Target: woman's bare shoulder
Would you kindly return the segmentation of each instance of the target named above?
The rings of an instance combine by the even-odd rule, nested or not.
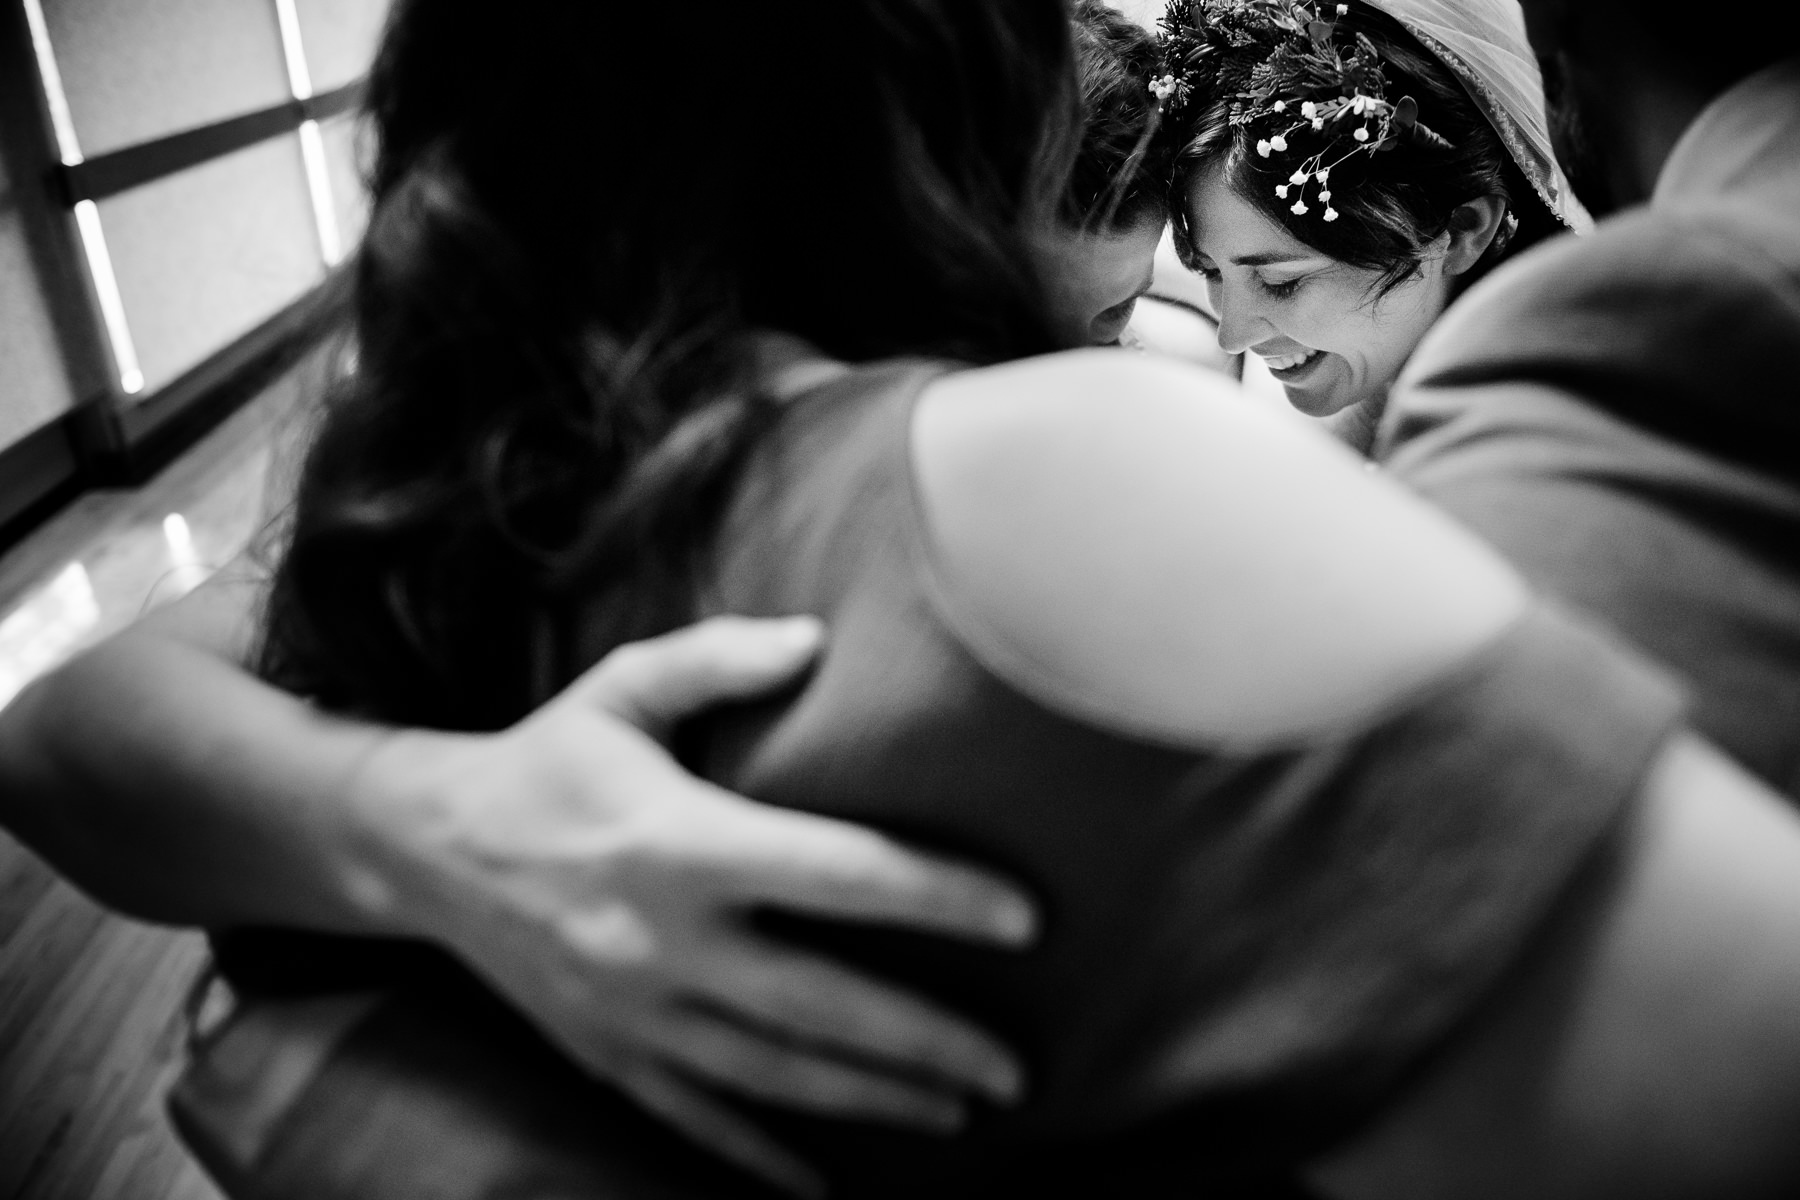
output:
[[[1042,701],[1122,731],[1178,744],[1255,744],[1301,737],[1373,717],[1492,640],[1523,609],[1523,589],[1507,567],[1477,543],[1328,438],[1245,401],[1225,376],[1114,351],[1083,351],[955,374],[933,384],[920,400],[911,434],[916,487],[944,615],[988,666]]]

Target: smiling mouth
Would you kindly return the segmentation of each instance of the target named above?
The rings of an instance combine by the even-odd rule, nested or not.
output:
[[[1262,355],[1266,365],[1273,373],[1291,370],[1302,366],[1322,352],[1310,349],[1290,354],[1280,355]]]

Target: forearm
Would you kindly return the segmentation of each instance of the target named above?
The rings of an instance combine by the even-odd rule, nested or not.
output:
[[[0,820],[79,886],[108,904],[153,921],[204,925],[275,923],[338,931],[389,931],[377,894],[359,885],[357,822],[344,790],[384,731],[328,717],[253,677],[221,654],[158,632],[133,630],[123,634],[27,689],[0,716]]]
[[[1030,936],[1030,905],[1014,889],[969,867],[924,857],[865,829],[735,798],[683,772],[661,745],[619,716],[659,730],[710,704],[758,696],[791,682],[819,648],[817,623],[715,621],[613,655],[511,730],[476,736],[333,720],[249,674],[260,588],[210,584],[31,687],[0,715],[0,818],[74,881],[108,903],[153,920],[219,926],[259,923],[432,939],[463,958],[574,1059],[701,1143],[775,1181],[811,1174],[699,1083],[814,1112],[941,1130],[963,1118],[965,1089],[1008,1102],[1019,1091],[1019,1068],[987,1032],[912,995],[762,939],[743,922],[745,911],[773,905],[827,919],[881,922],[1012,947]]]

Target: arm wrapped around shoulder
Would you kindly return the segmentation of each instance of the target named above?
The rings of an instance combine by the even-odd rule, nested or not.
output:
[[[961,1196],[1080,1180],[1152,1194],[1291,1168],[1353,1134],[1473,1020],[1566,907],[1581,903],[1579,883],[1621,832],[1650,765],[1679,728],[1681,698],[1666,679],[1591,630],[1552,610],[1533,609],[1474,656],[1371,723],[1276,750],[1224,753],[1160,747],[1038,703],[926,627],[867,643],[858,616],[841,622],[822,674],[728,778],[772,799],[869,821],[1000,863],[1035,887],[1049,919],[1042,948],[1014,959],[883,930],[781,921],[770,932],[829,950],[975,1014],[1027,1056],[1030,1098],[1019,1110],[987,1112],[967,1136],[950,1142],[811,1123],[783,1131],[844,1181]],[[862,701],[879,679],[885,705]]]
[[[1466,1023],[1527,950],[1616,829],[1657,752],[1679,727],[1682,698],[1666,678],[1579,621],[1534,605],[1502,563],[1326,439],[1297,435],[1188,373],[1161,374],[1191,391],[1145,397],[1141,370],[1099,358],[1013,367],[935,383],[913,416],[878,399],[798,410],[755,472],[771,486],[738,511],[718,602],[738,611],[815,611],[833,632],[818,671],[790,702],[715,724],[695,743],[714,777],[768,801],[845,817],[1001,866],[1040,895],[1047,921],[1042,946],[1014,958],[886,930],[780,920],[769,931],[833,952],[976,1016],[1026,1055],[1030,1097],[1018,1110],[986,1113],[967,1136],[948,1143],[841,1127],[786,1128],[839,1178],[901,1194],[976,1194],[1089,1179],[1097,1190],[1197,1186],[1235,1173],[1291,1166],[1351,1132]]]
[[[1364,731],[1208,770],[1233,782],[1201,803],[1239,809],[1235,827],[1216,835],[1241,861],[1207,853],[1177,872],[1171,904],[1203,918],[1175,922],[1153,953],[1171,962],[1188,949],[1190,965],[1157,987],[1163,995],[1141,1065],[1143,1086],[1174,1102],[1141,1136],[1168,1151],[1196,1145],[1195,1134],[1271,1163],[1301,1159],[1353,1128],[1463,1027],[1532,946],[1618,834],[1652,764],[1680,728],[1681,698],[1668,678],[1555,609],[1534,608],[1492,645]]]

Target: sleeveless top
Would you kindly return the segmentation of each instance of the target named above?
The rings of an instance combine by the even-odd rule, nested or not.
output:
[[[768,930],[831,952],[979,1018],[1025,1055],[1031,1088],[1020,1108],[983,1112],[967,1135],[949,1141],[759,1113],[806,1154],[831,1164],[842,1195],[984,1194],[1025,1186],[1184,1187],[1298,1160],[1352,1131],[1493,989],[1610,837],[1654,754],[1679,721],[1680,700],[1665,678],[1563,614],[1537,607],[1482,652],[1363,727],[1270,750],[1185,745],[1096,715],[1076,680],[1056,679],[983,622],[936,545],[919,494],[910,434],[916,398],[945,365],[904,361],[863,368],[796,399],[756,455],[724,525],[707,610],[757,615],[810,612],[825,619],[830,640],[812,676],[795,694],[702,721],[684,742],[693,765],[723,785],[763,800],[852,820],[1008,870],[1041,897],[1046,919],[1040,946],[1016,956],[885,929],[844,927],[767,914]]]

